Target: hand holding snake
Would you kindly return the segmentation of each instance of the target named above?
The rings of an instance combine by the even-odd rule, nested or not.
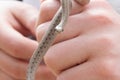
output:
[[[52,44],[54,40],[57,35],[58,34],[63,31],[63,28],[65,24],[67,21],[70,11],[70,10],[72,6],[72,4],[71,0],[61,0],[61,3],[62,7],[60,7],[60,8],[52,20],[52,21],[49,28],[45,34],[43,38],[39,44],[38,48],[37,48],[33,54],[32,59],[31,57],[30,62],[28,68],[27,76],[27,80],[35,80],[35,73],[38,67],[40,62],[42,61],[43,57],[49,48]],[[82,5],[87,5],[85,4],[89,3],[89,0],[75,0]]]

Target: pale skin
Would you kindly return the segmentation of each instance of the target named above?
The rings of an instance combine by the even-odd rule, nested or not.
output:
[[[36,18],[38,14],[38,10],[35,8],[29,5],[25,4],[21,2],[11,1],[0,1],[0,80],[25,80],[26,78],[26,73],[27,69],[28,61],[30,58],[33,52],[37,46],[38,45],[37,41],[32,40],[28,38],[26,37],[30,35],[36,36],[35,35],[35,27],[34,27],[36,20]],[[40,67],[39,67],[36,75],[37,79],[38,80],[42,79],[43,80],[55,80],[55,77],[45,65],[40,65]]]
[[[28,60],[29,60],[33,52],[37,47],[38,45],[37,41],[32,40],[27,37],[27,36],[31,35],[35,37],[36,27],[34,26],[36,21],[36,17],[38,17],[38,10],[35,8],[29,5],[21,3],[22,2],[12,1],[0,1],[0,80],[25,80],[26,78],[26,73],[28,64]],[[56,78],[50,70],[46,66],[42,64],[38,69],[36,76],[36,79],[39,80],[56,80]],[[42,0],[41,1],[42,3]]]
[[[72,14],[69,18],[67,25],[65,27],[65,31],[59,35],[56,39],[54,44],[49,50],[45,56],[44,59],[46,64],[56,76],[58,80],[120,80],[120,66],[119,61],[120,63],[120,37],[119,39],[120,33],[120,15],[108,4],[106,0],[91,0],[90,4],[86,6],[82,13],[79,12],[79,7],[81,6],[75,5],[76,9],[72,10],[74,12],[70,13]],[[47,28],[49,24],[52,17],[58,8],[58,2],[54,0],[54,2],[51,0],[52,1],[45,0],[41,5],[41,19],[40,24],[41,24],[37,29],[37,39],[40,40]]]
[[[37,72],[37,80],[57,80],[71,80],[120,80],[120,69],[119,65],[120,57],[119,50],[120,46],[119,41],[120,27],[119,20],[120,22],[120,17],[109,5],[105,0],[91,0],[91,3],[85,7],[84,12],[80,13],[81,10],[79,9],[80,5],[75,2],[73,2],[73,8],[64,32],[58,36],[54,44],[50,49],[45,56],[45,62],[49,68],[48,68],[44,65],[40,65]],[[16,6],[15,3],[0,3],[5,5],[0,5],[0,59],[0,80],[25,80],[28,61],[33,52],[37,46],[37,41],[34,41],[30,39],[26,38],[26,36],[31,35],[37,35],[37,39],[40,41],[43,34],[46,30],[52,17],[53,17],[55,12],[58,10],[59,4],[58,0],[41,0],[40,20],[39,24],[41,25],[36,30],[34,26],[36,19],[37,16],[34,16],[39,13],[36,9],[28,5],[24,5],[18,2]],[[52,74],[53,71],[55,75]]]

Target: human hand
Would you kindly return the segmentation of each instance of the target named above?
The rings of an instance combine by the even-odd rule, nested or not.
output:
[[[0,80],[25,80],[26,78],[26,73],[28,64],[28,60],[29,60],[33,52],[37,46],[38,45],[37,41],[32,40],[27,37],[31,35],[34,36],[35,36],[35,27],[34,27],[36,19],[38,13],[37,9],[31,6],[24,3],[23,3],[16,1],[0,1]],[[55,78],[53,75],[45,65],[41,65],[38,70],[36,75],[37,79],[38,80],[42,79],[43,80],[55,80]]]
[[[110,5],[105,1],[107,0],[91,0],[90,4],[86,6],[84,10],[80,13],[74,14],[70,16],[67,24],[65,27],[64,32],[59,35],[56,39],[54,44],[49,50],[45,56],[45,62],[56,75],[57,76],[57,80],[120,80],[120,63],[119,65],[120,57],[120,43],[119,45],[120,40],[119,35],[120,37],[120,22],[119,24],[120,19],[120,15],[114,11]],[[59,4],[55,2],[51,3],[45,3],[43,2],[42,8],[44,11],[40,13],[43,17],[40,25],[37,30],[38,39],[41,39],[48,26],[51,22],[49,21],[54,14],[55,13],[51,13],[54,12],[58,9],[57,4]],[[79,11],[79,6],[76,6],[76,10],[75,8],[72,13]],[[45,5],[49,5],[50,9],[47,7],[46,8]],[[54,8],[52,4],[56,4],[54,6]]]

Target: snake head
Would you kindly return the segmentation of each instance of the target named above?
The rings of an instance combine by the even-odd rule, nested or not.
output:
[[[59,33],[64,31],[63,28],[64,27],[57,26],[56,25],[55,30]]]

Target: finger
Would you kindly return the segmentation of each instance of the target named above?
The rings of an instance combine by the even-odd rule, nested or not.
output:
[[[0,69],[0,80],[14,80],[12,78],[2,71]]]
[[[29,37],[27,36],[33,35],[27,28],[26,30],[26,26],[24,26],[17,20],[16,19],[15,15],[14,17],[13,15],[9,9],[7,10],[5,7],[6,11],[2,11],[1,14],[0,18],[1,16],[0,22],[1,28],[3,24],[10,24],[12,28],[13,28],[17,31],[21,33],[23,35]],[[7,26],[6,25],[6,27],[7,27]]]
[[[27,67],[26,68],[27,64],[24,62],[22,62],[18,60],[7,55],[5,54],[8,54],[2,51],[0,51],[0,69],[10,76],[16,79],[24,79],[25,77],[25,75]]]
[[[110,56],[105,56],[103,57],[99,57],[92,59],[92,58],[88,61],[82,64],[78,64],[78,65],[71,68],[67,70],[65,70],[58,76],[57,80],[68,80],[66,79],[71,80],[113,80],[117,79],[119,80],[119,76],[120,76],[119,72],[118,72],[120,68],[120,67],[116,65],[118,65],[117,61],[118,63],[119,59],[118,57],[111,58]]]
[[[37,47],[38,43],[35,41],[23,36],[23,35],[16,31],[7,23],[6,23],[2,25],[4,27],[1,27],[0,36],[1,37],[0,40],[0,48],[7,52],[8,54],[12,56],[17,58],[22,59],[28,60],[31,56],[36,47]]]
[[[86,18],[86,15],[82,14],[77,14],[79,15],[74,15],[69,17],[68,21],[64,28],[64,31],[57,36],[54,43],[56,43],[71,39],[72,38],[76,37],[82,34],[83,34],[84,30],[86,30],[86,27],[89,27],[85,25],[89,25],[90,25],[92,21],[93,20],[89,21],[91,19]],[[36,30],[36,36],[38,41],[40,41],[42,38],[44,34],[47,30],[50,24],[50,22],[45,22],[47,23],[44,23],[38,26],[38,28]],[[90,22],[88,23],[86,24],[86,22]],[[74,26],[71,26],[72,25]]]
[[[40,7],[40,11],[38,20],[36,21],[38,21],[36,26],[37,26],[42,23],[46,22],[52,19],[56,12],[59,8],[60,4],[58,0],[47,0],[43,1]],[[73,0],[72,3],[72,7],[71,14],[75,14],[81,12],[83,9],[83,5],[78,4],[78,2],[76,2]],[[52,6],[52,4],[53,4],[53,5]]]
[[[80,64],[69,69],[64,71],[58,76],[57,80],[103,80],[102,77],[99,77],[97,71],[96,66],[97,68],[96,64],[93,63],[89,61],[87,62],[86,62],[82,64]]]
[[[3,51],[0,51],[0,69],[10,76],[16,80],[22,80],[26,79],[26,74],[28,63],[18,59],[14,58],[5,54],[8,54]],[[39,80],[41,79],[46,80],[50,79],[51,80],[55,80],[55,77],[45,65],[40,65],[40,66],[37,71],[36,75],[36,79]]]
[[[24,3],[19,2],[19,5],[18,2],[16,4],[16,1],[13,7],[11,7],[11,11],[13,15],[22,25],[26,27],[26,29],[30,30],[35,36],[34,32],[35,34],[35,25],[36,19],[38,15],[38,10],[34,7]]]
[[[86,37],[88,36],[84,36],[82,37],[78,37],[62,42],[55,45],[48,50],[47,55],[46,53],[44,60],[45,58],[45,63],[56,73],[54,74],[58,74],[62,71],[70,68],[71,67],[76,66],[74,65],[80,64],[86,61],[90,56],[89,52],[91,48],[92,47],[88,47],[91,46],[92,42],[91,44],[92,40],[89,40],[91,39]]]
[[[100,26],[106,25],[106,26],[111,24],[108,23],[112,23],[110,21],[112,17],[109,17],[105,14],[108,14],[112,16],[114,15],[112,14],[110,14],[109,11],[111,9],[110,5],[109,7],[102,7],[100,6],[104,6],[109,4],[102,1],[92,1],[88,6],[89,9],[84,10],[83,12],[75,15],[71,15],[68,19],[67,23],[64,28],[64,31],[56,37],[55,43],[63,41],[68,40],[82,34],[88,33],[90,30],[95,29],[100,30],[98,29],[102,27]],[[50,22],[45,22],[47,23],[44,23],[38,26],[36,30],[37,40],[40,41],[44,34],[47,30],[50,24]],[[100,9],[97,9],[98,8]]]
[[[112,47],[112,44],[110,40],[113,36],[112,35],[108,35],[99,33],[97,35],[97,33],[93,35],[93,34],[82,35],[72,39],[64,41],[60,43],[58,43],[52,46],[48,51],[44,58],[45,59],[45,63],[56,73],[54,74],[58,74],[63,71],[70,68],[75,66],[79,64],[81,64],[89,60],[90,59],[92,58],[90,57],[96,56],[100,56],[99,54],[103,55],[102,54],[103,52],[105,53],[111,49],[110,47]]]

